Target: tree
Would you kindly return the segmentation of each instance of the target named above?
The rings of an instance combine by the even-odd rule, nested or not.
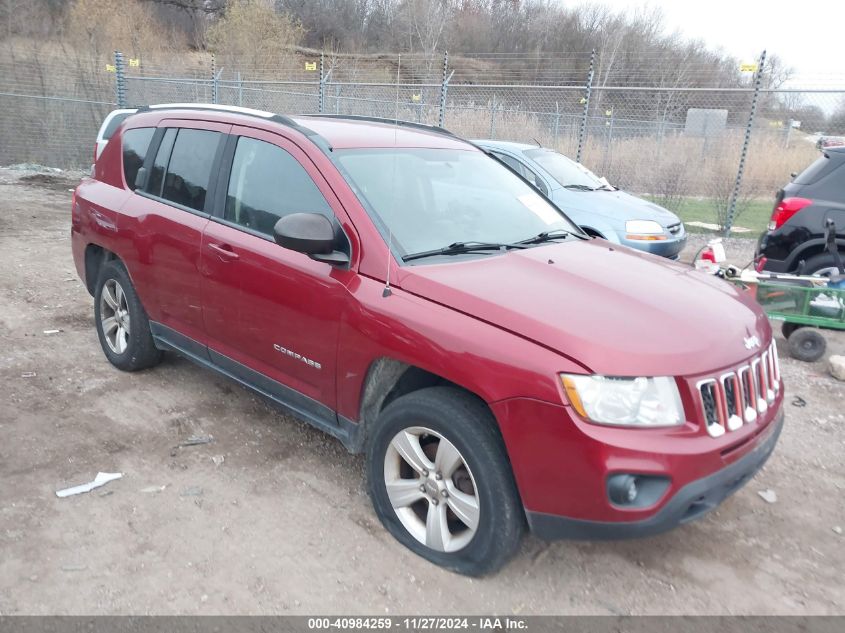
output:
[[[292,54],[292,47],[300,43],[303,35],[303,30],[299,22],[285,14],[277,13],[269,1],[259,0],[232,0],[228,5],[224,15],[207,30],[207,42],[209,49],[222,58],[227,64],[256,69],[268,68],[279,65]]]
[[[113,51],[120,50],[130,56],[137,57],[164,51],[179,50],[184,48],[184,38],[174,29],[161,21],[148,10],[148,6],[139,0],[74,0],[67,13],[64,35],[68,44],[80,51],[84,51],[101,60],[106,56],[110,58]]]
[[[838,107],[828,119],[826,133],[836,135],[845,135],[845,99],[842,99]]]

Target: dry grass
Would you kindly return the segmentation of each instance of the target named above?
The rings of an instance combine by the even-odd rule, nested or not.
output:
[[[211,53],[173,52],[184,45],[170,40],[166,26],[147,22],[131,33],[112,23],[109,11],[92,8],[93,22],[112,34],[95,46],[84,24],[70,20],[66,39],[46,43],[8,40],[0,44],[0,69],[7,92],[25,95],[64,96],[81,102],[0,96],[0,164],[28,161],[60,166],[86,166],[90,161],[94,133],[115,98],[115,74],[106,71],[106,64],[113,63],[112,46],[124,47],[142,60],[139,68],[129,68],[130,76],[161,76],[200,78],[201,82],[130,81],[128,102],[210,101]],[[715,221],[722,223],[734,186],[744,131],[728,130],[719,138],[694,138],[677,133],[607,138],[604,128],[590,129],[583,151],[583,163],[615,184],[637,194],[646,195],[673,209],[686,200],[697,197],[712,206]],[[450,86],[445,126],[466,138],[496,138],[543,144],[575,158],[581,118],[577,109],[561,114],[505,110],[483,86]],[[240,77],[246,81],[268,75],[276,79],[311,82],[294,85],[271,85],[240,92],[232,81],[239,64],[227,65],[223,78],[231,81],[219,90],[221,101],[282,112],[314,112],[317,108],[316,72],[305,70],[305,62],[319,59],[315,51],[296,48],[275,67],[244,69]],[[740,215],[754,199],[767,198],[818,155],[813,145],[796,131],[787,149],[782,132],[755,128],[738,203]],[[326,112],[396,117],[396,89],[392,86],[331,86],[326,90]],[[351,56],[326,54],[326,66],[334,68],[333,80],[393,83],[398,68],[392,55]],[[432,124],[438,123],[439,87],[403,88],[399,91],[399,118]],[[432,60],[403,58],[403,82],[433,73]],[[526,109],[543,108],[523,94]],[[76,11],[88,7],[95,0],[77,0]],[[138,3],[134,0],[126,5],[134,12]],[[521,97],[516,87],[508,98]]]

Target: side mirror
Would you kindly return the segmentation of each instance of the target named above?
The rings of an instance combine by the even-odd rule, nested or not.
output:
[[[318,213],[293,213],[280,218],[274,226],[274,238],[277,244],[288,249],[306,254],[313,259],[335,265],[347,264],[350,260],[345,253],[334,250],[335,242],[335,232],[331,222],[326,216]]]

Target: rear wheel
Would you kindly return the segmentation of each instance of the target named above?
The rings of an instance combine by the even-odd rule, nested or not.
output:
[[[816,255],[810,258],[806,261],[802,270],[802,274],[809,275],[813,275],[829,277],[839,273],[833,254],[825,252]],[[845,261],[845,254],[839,253],[844,263]]]
[[[152,338],[148,317],[137,295],[126,270],[119,261],[113,260],[105,264],[100,271],[95,291],[95,318],[98,336],[104,353],[110,362],[116,367],[125,371],[135,371],[153,366],[161,360],[162,352],[156,348]]]
[[[814,362],[820,359],[824,355],[826,348],[826,340],[816,329],[804,327],[798,330],[793,333],[788,340],[789,351],[791,356],[799,360],[806,362]]]
[[[367,455],[368,488],[376,513],[387,530],[405,546],[431,562],[462,574],[476,576],[494,571],[503,565],[517,549],[524,527],[524,516],[504,446],[489,410],[473,396],[452,388],[435,387],[418,391],[399,398],[384,408],[368,440]]]

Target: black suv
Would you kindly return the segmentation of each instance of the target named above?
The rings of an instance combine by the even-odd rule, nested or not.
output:
[[[768,230],[761,236],[756,253],[757,260],[766,257],[763,269],[772,272],[828,275],[837,273],[834,255],[825,248],[825,227],[828,220],[833,220],[836,228],[836,242],[839,251],[845,258],[845,147],[831,147],[823,150],[822,155],[781,190],[778,193]]]

